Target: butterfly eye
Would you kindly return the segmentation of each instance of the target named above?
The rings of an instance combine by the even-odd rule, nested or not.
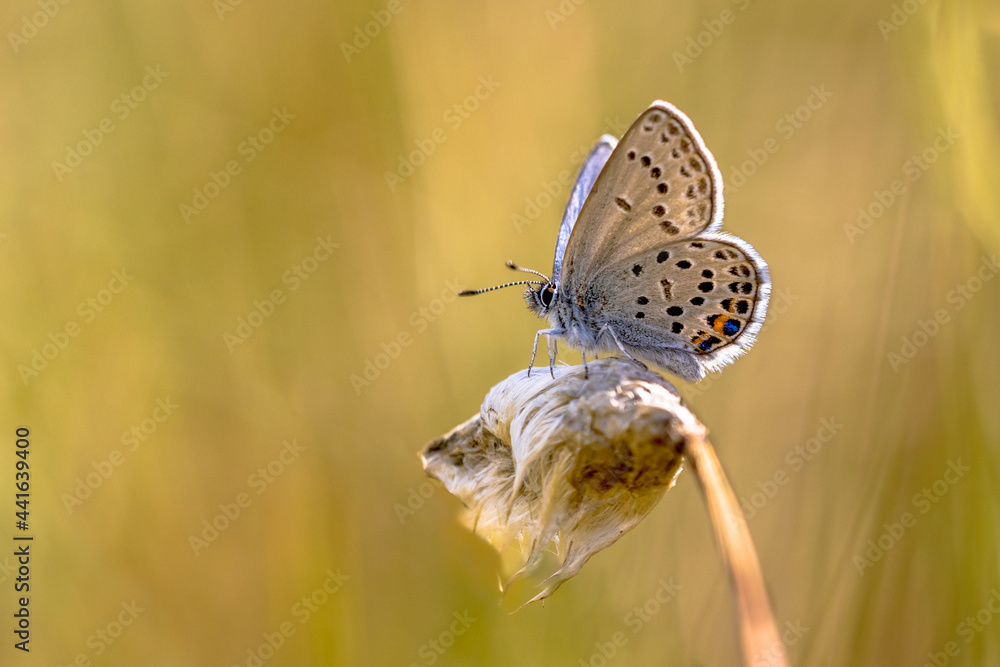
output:
[[[548,308],[552,305],[555,295],[555,288],[551,285],[546,285],[539,293],[539,298],[543,307]]]

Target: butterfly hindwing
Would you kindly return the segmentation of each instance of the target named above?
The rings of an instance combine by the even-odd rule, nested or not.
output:
[[[748,244],[727,234],[715,233],[666,244],[638,253],[618,270],[599,280],[598,290],[617,290],[616,299],[608,304],[603,315],[628,339],[622,342],[646,349],[657,347],[652,341],[660,341],[660,347],[678,348],[694,355],[707,370],[715,370],[751,346],[763,322],[770,291],[770,283],[766,265]]]

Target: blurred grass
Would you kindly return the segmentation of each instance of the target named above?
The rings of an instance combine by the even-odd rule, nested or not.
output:
[[[512,222],[615,119],[625,126],[655,98],[669,99],[694,118],[726,177],[771,136],[781,148],[726,199],[726,227],[761,250],[786,308],[773,309],[754,352],[689,394],[740,494],[748,498],[780,469],[791,479],[750,521],[779,618],[810,629],[787,650],[794,664],[921,664],[953,640],[959,652],[947,664],[990,665],[1000,659],[1000,618],[966,642],[958,624],[981,611],[999,584],[997,478],[1000,282],[989,280],[959,310],[947,295],[998,251],[998,9],[994,2],[927,2],[884,39],[877,22],[891,18],[893,3],[584,4],[552,27],[555,4],[409,3],[348,63],[342,48],[386,3],[242,3],[221,19],[210,2],[151,5],[134,1],[63,5],[32,38],[0,55],[0,306],[6,316],[0,339],[8,371],[0,380],[8,433],[25,423],[33,432],[33,661],[68,665],[80,653],[101,664],[239,664],[286,620],[295,628],[267,665],[429,664],[428,642],[448,630],[456,611],[477,619],[436,662],[440,664],[579,664],[622,629],[629,640],[612,659],[622,664],[734,664],[738,650],[729,594],[695,485],[685,476],[647,522],[594,561],[546,604],[510,615],[496,601],[497,556],[456,524],[457,502],[424,483],[415,451],[474,412],[488,387],[525,365],[537,322],[509,292],[454,304],[448,285],[479,286],[505,280],[504,259],[548,270],[564,193],[519,232]],[[961,137],[852,244],[844,229],[904,172],[904,162],[931,146],[940,127]],[[861,576],[852,560],[907,510],[916,524]],[[188,541],[242,491],[253,503],[198,556]],[[235,158],[243,170],[187,225],[178,208]],[[51,165],[107,116],[116,127],[60,182]],[[287,299],[231,354],[222,338],[277,288]],[[81,331],[27,386],[17,371],[72,319]],[[893,370],[887,357],[941,308],[950,318],[910,361]],[[784,457],[832,416],[844,428],[799,472]],[[118,448],[125,461],[71,513],[63,497]],[[181,407],[133,452],[120,440],[167,396]],[[384,176],[439,127],[447,139],[392,191]],[[959,458],[971,470],[923,515],[912,500]],[[238,147],[267,124],[275,106],[296,116],[250,164]],[[76,309],[123,268],[136,277],[90,323]],[[327,236],[340,246],[295,291],[281,278]],[[787,139],[774,126],[822,84],[834,95]],[[247,479],[278,456],[286,438],[306,448],[259,496]],[[671,576],[682,593],[637,630],[625,619]],[[680,72],[673,57],[726,8],[736,17]],[[116,98],[140,84],[148,65],[170,74],[122,120],[111,109]],[[92,639],[132,599],[146,610],[98,657]],[[338,570],[350,578],[302,623],[292,608]],[[476,90],[480,76],[500,83],[457,127],[444,115]],[[412,338],[367,387],[351,385],[402,332]],[[40,6],[19,0],[0,8],[0,24],[16,34]],[[0,609],[14,613],[10,576],[2,572]],[[12,473],[2,474],[0,498],[13,498]]]

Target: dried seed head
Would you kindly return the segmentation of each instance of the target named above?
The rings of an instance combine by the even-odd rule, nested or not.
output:
[[[485,399],[480,414],[424,447],[423,467],[466,505],[465,523],[501,551],[516,538],[527,557],[514,578],[535,566],[550,542],[555,541],[561,567],[546,580],[547,587],[530,601],[540,600],[551,594],[562,582],[575,575],[592,555],[613,543],[645,517],[675,481],[681,469],[686,444],[694,431],[704,434],[704,428],[684,406],[676,390],[660,376],[623,360],[608,358],[591,364],[587,378],[582,367],[559,368],[554,380],[545,372],[530,377],[522,370],[495,386]]]

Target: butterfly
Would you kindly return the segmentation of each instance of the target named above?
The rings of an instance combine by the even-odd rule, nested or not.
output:
[[[723,219],[723,182],[715,160],[689,118],[669,102],[656,101],[633,122],[620,141],[609,135],[602,136],[584,162],[576,179],[559,229],[551,278],[508,262],[508,267],[534,274],[540,278],[460,293],[465,296],[519,284],[530,285],[524,293],[529,309],[548,320],[551,326],[536,333],[529,372],[534,364],[539,336],[548,337],[550,374],[554,372],[557,338],[582,352],[585,366],[588,354],[620,352],[640,365],[649,363],[692,382],[724,367],[751,347],[763,323],[771,290],[768,266],[750,244],[721,230]]]

